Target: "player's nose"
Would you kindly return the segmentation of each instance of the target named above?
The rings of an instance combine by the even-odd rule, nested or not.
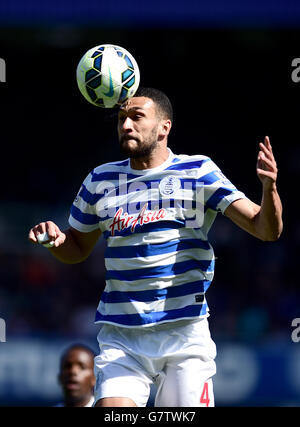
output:
[[[121,126],[123,129],[127,131],[133,129],[133,121],[129,118],[131,117],[127,117],[123,122]]]
[[[76,364],[72,364],[71,367],[70,365],[67,372],[69,377],[75,377],[79,374],[80,370],[80,369]]]

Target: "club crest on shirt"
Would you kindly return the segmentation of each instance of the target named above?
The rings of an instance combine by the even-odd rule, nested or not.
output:
[[[177,190],[181,188],[181,182],[179,178],[173,175],[171,175],[166,177],[161,180],[159,186],[159,190],[162,195],[169,196],[175,194]]]

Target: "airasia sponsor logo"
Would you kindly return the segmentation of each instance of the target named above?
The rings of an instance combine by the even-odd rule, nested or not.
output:
[[[134,232],[137,224],[142,225],[153,222],[158,221],[166,217],[167,213],[166,209],[162,208],[156,211],[146,211],[147,207],[147,202],[142,208],[140,212],[137,217],[128,214],[128,212],[123,212],[123,207],[119,208],[114,217],[112,222],[109,227],[111,231],[111,235],[114,236],[115,230],[120,231],[130,227],[131,232]]]

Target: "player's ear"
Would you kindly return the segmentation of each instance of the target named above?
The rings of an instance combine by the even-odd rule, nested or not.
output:
[[[165,136],[167,136],[169,133],[171,129],[172,124],[171,120],[167,119],[163,119],[165,120],[162,120],[160,126],[161,124],[161,133]]]

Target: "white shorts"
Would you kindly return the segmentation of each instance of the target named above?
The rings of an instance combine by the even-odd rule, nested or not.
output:
[[[95,395],[95,401],[105,397],[126,397],[132,399],[138,407],[146,406],[150,391],[150,386],[153,382],[157,387],[155,406],[162,407],[189,407],[214,406],[214,401],[212,377],[216,372],[215,358],[216,354],[216,347],[210,335],[207,318],[201,318],[194,321],[184,320],[157,325],[152,327],[134,328],[126,328],[107,324],[103,324],[98,335],[100,354],[95,357],[95,374],[96,378]]]

